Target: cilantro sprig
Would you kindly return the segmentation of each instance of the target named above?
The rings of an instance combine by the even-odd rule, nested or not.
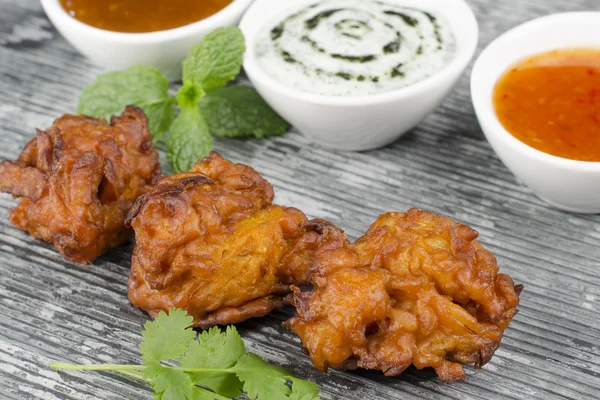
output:
[[[235,327],[230,326],[224,331],[214,327],[197,335],[191,327],[193,320],[183,309],[171,309],[168,314],[160,312],[154,320],[146,322],[142,336],[143,340],[139,347],[144,363],[140,365],[101,364],[97,365],[77,365],[54,362],[49,367],[58,370],[78,370],[111,371],[149,382],[152,386],[155,400],[227,400],[245,394],[251,399],[262,400],[319,400],[318,385],[295,377],[285,370],[267,363],[257,356],[246,352],[245,345]]]
[[[95,82],[84,90],[79,100],[78,113],[107,119],[122,112],[127,105],[134,105],[143,109],[149,120],[150,130],[156,143],[166,138],[168,160],[176,173],[189,170],[197,160],[207,155],[212,150],[213,142],[211,134],[221,137],[253,137],[262,138],[284,134],[290,125],[273,111],[254,89],[241,86],[225,86],[239,75],[246,47],[244,37],[238,27],[216,29],[190,49],[188,56],[183,62],[183,84],[174,98],[169,96],[169,82],[157,69],[146,66],[135,66],[123,71],[111,72],[100,75]]]

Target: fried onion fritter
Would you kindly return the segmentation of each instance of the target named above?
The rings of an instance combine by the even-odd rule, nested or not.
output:
[[[214,151],[210,156],[198,162],[189,172],[163,178],[149,193],[139,199],[128,217],[128,222],[135,230],[136,242],[129,281],[129,298],[132,304],[148,312],[153,316],[162,310],[167,311],[171,308],[184,308],[194,319],[194,326],[205,328],[215,325],[236,323],[252,317],[263,316],[283,304],[283,297],[290,293],[290,284],[308,283],[315,252],[322,242],[323,233],[338,229],[324,221],[309,221],[301,211],[271,204],[274,196],[272,186],[248,165],[230,163]]]
[[[160,176],[158,154],[153,148],[147,119],[142,110],[135,107],[127,107],[122,116],[112,118],[109,125],[105,120],[82,116],[65,115],[57,119],[47,131],[38,130],[36,137],[29,142],[15,162],[7,161],[0,162],[0,191],[10,193],[21,199],[17,207],[10,212],[10,220],[17,227],[30,233],[33,237],[51,242],[64,257],[74,262],[90,263],[98,256],[110,248],[123,244],[131,235],[131,230],[125,228],[124,221],[129,209],[138,197],[149,190],[154,181]]]
[[[342,231],[329,231],[324,245],[317,252],[312,280],[314,290],[303,292],[296,286],[288,301],[296,307],[298,314],[284,324],[298,334],[316,367],[325,372],[330,368],[360,368],[380,370],[389,376],[398,375],[412,364],[417,368],[433,367],[443,381],[463,380],[465,376],[461,363],[470,364],[480,367],[489,361],[500,343],[504,331],[516,313],[522,286],[515,286],[510,277],[498,273],[495,257],[477,242],[477,232],[448,218],[412,208],[406,213],[387,213],[380,217],[356,243],[349,243]]]

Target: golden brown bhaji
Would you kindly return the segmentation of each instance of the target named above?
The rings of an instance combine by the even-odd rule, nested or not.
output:
[[[104,120],[83,116],[63,115],[46,131],[38,130],[36,138],[32,139],[15,162],[7,161],[0,162],[0,191],[22,198],[16,208],[11,211],[10,219],[13,224],[35,237],[52,243],[65,258],[79,263],[90,263],[98,256],[108,249],[122,244],[131,236],[131,230],[125,228],[124,221],[128,211],[139,196],[148,191],[160,174],[157,152],[153,149],[146,116],[139,108],[127,107],[122,116],[112,118],[110,124]]]
[[[219,324],[237,323],[246,319],[265,315],[283,303],[283,297],[290,292],[290,285],[308,283],[316,249],[320,246],[323,232],[337,229],[324,221],[308,221],[305,215],[297,209],[273,205],[273,190],[270,184],[248,165],[230,163],[214,151],[210,156],[198,162],[190,172],[163,178],[152,191],[140,198],[130,213],[128,221],[135,230],[136,240],[129,282],[129,299],[133,304],[154,316],[160,311],[175,307],[185,309],[194,319],[194,325],[204,328]]]
[[[505,329],[516,314],[521,286],[515,286],[510,277],[499,273],[494,256],[477,242],[477,232],[448,218],[411,208],[407,213],[388,213],[379,217],[366,234],[354,243],[349,243],[341,231],[327,231],[331,235],[317,253],[312,281],[315,290],[304,292],[297,288],[288,300],[296,306],[299,315],[284,323],[298,334],[317,368],[325,372],[329,368],[361,368],[382,370],[388,377],[399,374],[412,364],[418,368],[433,367],[443,381],[464,380],[463,362],[479,367],[488,362],[499,345]]]

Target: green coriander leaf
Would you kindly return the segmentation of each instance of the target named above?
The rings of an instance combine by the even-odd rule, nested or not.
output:
[[[237,330],[234,326],[228,326],[225,332],[221,332],[219,328],[214,327],[207,331],[202,332],[198,337],[198,342],[207,352],[210,356],[219,358],[217,360],[204,360],[207,368],[230,368],[234,366],[240,357],[244,356],[246,352],[245,346],[243,341]]]
[[[229,400],[232,398],[223,396],[217,394],[209,391],[209,390],[195,386],[192,389],[192,399],[195,400]]]
[[[235,27],[219,28],[205,36],[200,43],[191,48],[187,58],[183,61],[183,81],[189,81],[205,91],[224,86],[228,82],[234,79],[240,72],[243,60],[243,55],[245,51],[245,39],[239,28]]]
[[[319,400],[319,392],[318,385],[312,382],[293,377],[287,377],[292,383],[292,392],[289,397],[290,400]]]
[[[200,98],[204,96],[205,92],[200,88],[199,88],[190,81],[186,81],[183,87],[181,87],[176,96],[179,105],[183,108],[187,108],[196,107]]]
[[[123,71],[111,72],[99,75],[96,81],[87,87],[80,95],[77,113],[97,117],[103,117],[109,120],[111,116],[121,114],[127,105],[134,105],[143,109],[149,120],[150,131],[155,138],[161,137],[167,130],[173,120],[175,112],[173,106],[174,100],[168,96],[168,80],[155,68],[144,66],[134,66]]]
[[[226,331],[222,333],[219,328],[214,327],[207,331],[202,332],[199,336],[197,341],[192,342],[187,352],[180,360],[181,367],[189,369],[207,368],[210,369],[228,369],[234,366],[238,359],[246,354],[245,346],[240,336],[235,327],[228,327]],[[241,394],[242,384],[235,374],[211,373],[189,373],[194,384],[209,388],[220,395],[228,397],[236,397]]]
[[[144,362],[144,366],[143,375],[144,379],[151,380],[155,378],[162,372],[163,368],[164,368],[160,362],[161,361],[146,361]]]
[[[214,135],[224,137],[233,137],[254,136],[258,138],[263,138],[282,134],[286,132],[290,125],[271,108],[254,89],[242,86],[231,86],[215,89],[209,92],[200,101],[199,106],[209,125]]]
[[[54,369],[113,371],[149,381],[154,388],[154,400],[229,400],[242,394],[242,389],[250,400],[319,400],[317,385],[292,376],[286,371],[276,366],[268,364],[255,354],[245,354],[245,346],[235,327],[228,327],[224,333],[217,328],[213,328],[198,335],[190,328],[193,320],[184,309],[170,309],[168,315],[161,311],[154,320],[146,323],[142,332],[143,342],[139,345],[144,361],[144,365],[117,365],[113,364],[77,365],[53,362],[50,366]],[[170,360],[179,361],[179,366],[164,365],[160,362]],[[193,112],[196,108],[183,110]]]
[[[291,390],[287,385],[288,373],[282,369],[264,362],[261,358],[253,354],[247,354],[239,359],[236,365],[233,367],[238,377],[244,384],[243,388],[250,399],[265,400],[287,400]]]
[[[142,357],[146,364],[157,363],[164,360],[177,359],[185,353],[191,342],[196,336],[195,331],[190,328],[193,322],[193,318],[187,315],[186,311],[179,309],[171,309],[168,316],[163,310],[157,316],[154,321],[148,321],[144,326],[144,330],[142,333],[143,342],[139,345]]]
[[[208,155],[212,148],[212,137],[210,136],[208,124],[202,115],[199,108],[197,106],[190,108],[183,108],[175,120],[171,128],[167,143],[167,157],[175,173],[188,171],[198,160]]]
[[[185,399],[192,400],[192,383],[190,378],[187,373],[180,371],[163,367],[160,373],[156,377],[152,379],[151,384],[154,390],[155,398],[162,400],[183,400]]]

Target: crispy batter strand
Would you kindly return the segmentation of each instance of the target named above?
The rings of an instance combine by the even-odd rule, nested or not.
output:
[[[328,231],[329,236],[317,253],[312,282],[315,290],[304,292],[296,288],[288,300],[297,307],[298,315],[284,323],[299,335],[317,368],[325,372],[329,368],[361,368],[382,370],[388,377],[399,374],[412,364],[418,368],[433,367],[443,381],[461,380],[465,378],[463,367],[458,363],[469,363],[479,367],[488,362],[499,345],[504,331],[516,313],[522,286],[515,286],[510,277],[498,273],[495,257],[477,242],[477,232],[448,218],[411,208],[407,213],[388,213],[379,217],[366,234],[354,243],[349,243],[341,231]]]
[[[37,136],[28,143],[16,162],[4,161],[0,163],[0,190],[22,198],[16,208],[11,211],[10,219],[13,224],[37,238],[53,243],[59,252],[69,260],[82,263],[90,263],[107,249],[123,244],[130,236],[132,232],[124,226],[125,216],[135,200],[149,189],[160,174],[157,152],[153,148],[146,117],[140,109],[128,106],[121,117],[113,117],[109,125],[105,120],[82,116],[65,115],[56,120],[51,128],[44,131],[37,130]]]

